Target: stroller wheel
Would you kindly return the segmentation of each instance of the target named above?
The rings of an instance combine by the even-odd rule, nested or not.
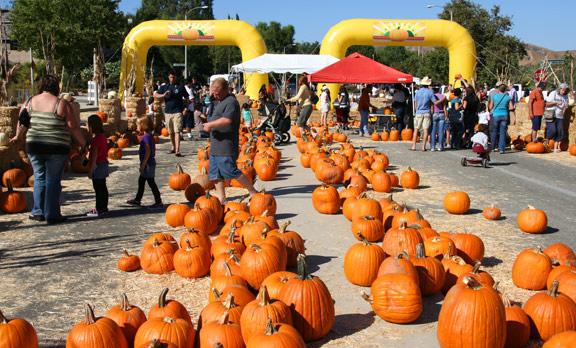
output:
[[[482,165],[485,169],[486,168],[488,167],[488,162],[489,162],[487,158],[484,158],[482,161]]]
[[[282,141],[282,134],[278,133],[274,133],[274,141],[275,145],[279,145]]]
[[[288,143],[290,141],[291,137],[289,133],[287,132],[285,132],[281,134],[282,136],[282,143]]]
[[[465,157],[461,159],[461,165],[463,166],[467,166],[467,160]]]

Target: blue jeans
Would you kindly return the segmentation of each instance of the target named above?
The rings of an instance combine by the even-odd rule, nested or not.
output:
[[[493,116],[493,128],[491,141],[493,149],[495,148],[496,140],[497,138],[498,148],[501,153],[505,150],[505,139],[507,128],[507,116]]]
[[[546,138],[550,140],[554,140],[556,142],[561,142],[563,139],[563,119],[554,118],[552,122],[546,122]]]
[[[454,149],[458,149],[460,148],[460,144],[462,140],[463,130],[464,126],[462,122],[450,122],[451,136],[450,143],[452,148]]]
[[[43,154],[29,154],[30,162],[34,170],[34,185],[33,194],[34,202],[31,214],[36,215],[42,215],[47,219],[57,219],[61,218],[60,203],[60,197],[62,189],[61,182],[66,163],[68,159],[68,155]]]
[[[434,113],[432,119],[431,145],[431,149],[434,149],[436,144],[436,135],[438,132],[438,144],[440,149],[443,149],[444,132],[445,114],[443,113]]]
[[[395,108],[394,111],[396,118],[396,126],[397,130],[401,131],[403,130],[405,125],[404,123],[405,107],[401,107],[399,108]]]
[[[362,110],[361,112],[360,110],[361,120],[360,125],[360,129],[359,133],[368,135],[369,133],[367,125],[368,125],[368,120],[369,110]]]

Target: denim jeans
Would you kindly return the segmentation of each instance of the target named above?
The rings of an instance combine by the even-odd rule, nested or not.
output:
[[[493,116],[493,126],[491,142],[492,142],[492,148],[495,148],[496,140],[497,138],[498,148],[501,153],[505,150],[505,139],[507,128],[507,116]]]
[[[436,144],[436,135],[438,132],[438,148],[443,150],[444,131],[445,115],[442,111],[442,113],[434,113],[432,119],[431,143],[431,149],[434,149]]]
[[[546,138],[550,140],[554,140],[556,142],[561,142],[563,139],[563,119],[555,118],[554,118],[552,122],[546,122]]]
[[[404,129],[405,125],[404,123],[405,107],[401,107],[399,108],[395,108],[394,111],[396,118],[396,129],[400,131],[401,131]]]
[[[29,154],[29,159],[34,171],[34,183],[33,194],[34,202],[31,214],[36,215],[42,215],[47,219],[57,219],[61,218],[60,203],[60,197],[62,189],[61,182],[66,163],[68,159],[68,155],[43,154]]]
[[[451,134],[450,144],[453,149],[459,149],[461,144],[464,126],[462,122],[450,122]]]
[[[368,135],[369,133],[367,125],[368,125],[368,119],[369,111],[367,110],[362,110],[361,112],[360,110],[361,120],[360,125],[360,129],[359,133]]]

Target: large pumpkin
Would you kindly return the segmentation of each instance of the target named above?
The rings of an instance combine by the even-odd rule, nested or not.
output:
[[[171,272],[174,268],[173,257],[175,250],[169,241],[158,241],[158,239],[154,238],[152,244],[145,244],[141,252],[140,261],[142,269],[149,274],[163,274]]]
[[[410,189],[415,189],[419,187],[419,176],[418,172],[413,170],[409,167],[408,168],[408,169],[402,173],[400,178],[400,182],[403,188]]]
[[[14,191],[11,183],[11,179],[8,178],[6,182],[8,189],[6,192],[0,192],[0,210],[6,213],[18,213],[22,212],[26,210],[27,204],[27,200],[25,195],[20,192]]]
[[[558,333],[569,330],[576,330],[576,303],[566,295],[558,292],[558,281],[554,281],[548,292],[540,292],[535,294],[526,301],[523,308],[526,313],[531,319],[531,336],[538,339],[547,340]]]
[[[454,214],[463,214],[467,213],[470,207],[470,200],[469,195],[462,191],[452,192],[445,195],[444,202],[444,206],[447,212]]]
[[[517,287],[530,290],[541,290],[546,287],[548,275],[552,269],[552,264],[550,258],[542,252],[540,248],[528,249],[523,251],[517,256],[512,269],[512,280]]]
[[[140,347],[154,339],[164,340],[172,343],[179,348],[193,348],[195,343],[196,333],[192,324],[184,319],[174,318],[168,316],[163,318],[151,318],[140,327],[136,335],[134,342],[134,347]]]
[[[411,258],[411,261],[417,270],[419,278],[419,285],[422,296],[426,296],[431,295],[439,291],[443,287],[445,280],[445,276],[446,276],[444,268],[441,263],[437,258],[426,256],[423,243],[417,245],[416,257]]]
[[[27,321],[23,319],[14,319],[8,320],[0,310],[0,347],[5,348],[38,348],[38,340],[36,332],[33,326]]]
[[[543,252],[549,256],[552,261],[553,265],[569,265],[576,266],[576,256],[573,250],[568,246],[562,243],[556,243],[547,247]]]
[[[361,240],[361,243],[357,243],[351,246],[345,255],[344,264],[344,272],[347,279],[353,284],[361,286],[371,286],[378,275],[378,271],[381,264],[386,257],[386,254],[378,244],[372,244],[359,233],[358,236]]]
[[[104,317],[96,318],[91,306],[85,302],[85,319],[79,323],[75,325],[69,333],[66,342],[66,348],[83,348],[90,347],[113,348],[128,348],[128,344],[123,332],[117,324],[112,319]]]
[[[267,326],[265,330],[261,330],[255,333],[247,342],[247,348],[271,347],[278,348],[306,348],[306,344],[296,329],[290,325],[286,324],[278,323],[275,324],[271,319],[267,319]]]
[[[340,199],[338,191],[334,187],[329,185],[323,184],[323,185],[315,189],[312,194],[312,202],[314,207],[319,213],[324,214],[336,214],[340,209]]]
[[[470,277],[464,279],[464,283],[454,285],[445,297],[438,319],[437,337],[442,348],[490,347],[499,348],[504,347],[506,336],[506,318],[504,305],[497,292],[491,287],[480,283]]]
[[[250,286],[255,289],[259,289],[264,279],[270,275],[276,272],[285,270],[285,262],[283,265],[281,259],[280,252],[276,246],[266,243],[260,244],[262,245],[251,244],[242,255],[241,262],[242,275]]]
[[[274,196],[268,193],[263,189],[262,191],[254,195],[250,200],[249,210],[251,215],[255,216],[262,215],[267,210],[269,216],[275,216],[277,208],[277,204]]]
[[[362,295],[364,299],[371,303],[373,311],[380,317],[389,322],[401,324],[413,322],[419,317],[423,310],[421,293],[418,285],[413,278],[405,274],[388,273],[378,277],[371,286],[370,297],[365,294]]]
[[[189,206],[185,204],[172,204],[167,207],[165,214],[167,224],[171,226],[171,227],[175,227],[184,226],[184,220],[187,213],[191,210]]]
[[[198,278],[207,274],[210,270],[211,262],[209,248],[204,248],[203,246],[191,245],[190,240],[186,238],[186,245],[175,252],[173,261],[175,271],[181,276],[187,278]]]
[[[123,293],[121,297],[121,304],[112,308],[106,313],[106,317],[112,319],[119,326],[127,340],[129,347],[133,347],[133,341],[140,326],[147,320],[144,312],[139,307],[129,304],[126,294]]]
[[[510,299],[506,296],[503,296],[503,301],[505,306],[506,316],[506,348],[521,348],[526,346],[530,338],[530,320],[524,310],[517,305],[514,305]]]
[[[483,241],[477,236],[472,234],[462,233],[457,233],[450,236],[450,237],[456,246],[457,250],[457,255],[461,257],[468,263],[472,265],[476,264],[477,261],[482,261],[484,255],[485,249]]]
[[[291,308],[294,326],[302,336],[305,341],[311,341],[319,339],[325,336],[332,328],[335,318],[335,309],[331,294],[322,280],[311,275],[307,266],[304,255],[300,255],[298,259],[298,276],[287,281],[281,290],[279,295],[279,299]]]
[[[245,347],[239,323],[229,322],[229,314],[226,310],[217,321],[211,321],[204,324],[201,331],[199,329],[199,347],[204,347],[209,348],[214,347],[239,348],[243,348]]]
[[[544,232],[547,226],[547,215],[541,210],[535,208],[531,206],[528,206],[528,209],[525,209],[520,212],[517,218],[517,222],[520,229],[523,232],[536,234]]]
[[[179,318],[191,323],[191,318],[186,308],[179,302],[175,300],[167,300],[166,297],[169,290],[168,288],[164,288],[159,297],[158,302],[150,310],[148,314],[148,319],[170,317],[174,319]]]
[[[545,343],[541,348],[565,348],[569,347],[572,348],[576,339],[576,331],[573,330],[569,331],[565,331],[557,334],[553,336],[547,341]],[[575,151],[576,153],[576,148]]]

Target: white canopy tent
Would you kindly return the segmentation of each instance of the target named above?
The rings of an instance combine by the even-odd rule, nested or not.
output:
[[[310,74],[315,72],[340,60],[330,55],[315,55],[293,54],[263,54],[263,55],[245,62],[232,66],[232,72],[257,73],[263,74],[268,73],[277,73],[284,74],[288,73],[295,74],[300,74],[305,73]]]

